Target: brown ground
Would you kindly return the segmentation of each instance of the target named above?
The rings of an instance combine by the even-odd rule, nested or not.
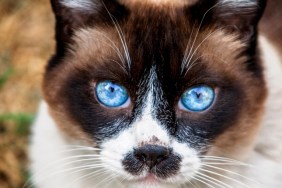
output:
[[[0,0],[0,188],[17,188],[22,187],[24,181],[28,178],[26,152],[30,125],[36,112],[37,104],[41,97],[40,90],[40,84],[44,67],[54,48],[53,31],[54,20],[48,0]]]

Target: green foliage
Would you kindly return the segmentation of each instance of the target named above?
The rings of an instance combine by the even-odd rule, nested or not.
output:
[[[12,75],[14,71],[12,65],[10,63],[10,52],[8,51],[4,51],[0,53],[0,89],[2,88],[7,81]]]
[[[30,114],[18,113],[20,114],[4,114],[0,115],[0,123],[11,122],[16,124],[15,133],[19,135],[27,135],[29,134],[30,126],[34,120],[34,115]]]
[[[4,86],[5,82],[6,83],[13,73],[13,68],[11,67],[9,68],[1,75],[0,76],[0,88]]]

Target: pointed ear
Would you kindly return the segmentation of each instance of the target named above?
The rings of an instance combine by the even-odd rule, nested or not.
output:
[[[72,36],[75,32],[75,31],[80,29],[84,27],[94,27],[100,24],[107,24],[111,25],[112,23],[110,16],[110,14],[116,18],[117,20],[126,14],[126,10],[123,5],[119,4],[117,0],[51,0],[52,8],[55,15],[56,21],[56,32],[57,50],[56,57],[60,58],[64,56],[68,46],[68,44],[72,42]]]
[[[215,19],[219,21],[217,22],[221,27],[225,27],[233,31],[233,32],[237,32],[242,40],[247,41],[251,39],[257,33],[257,29],[258,23],[263,13],[266,6],[266,0],[218,0],[215,9]]]

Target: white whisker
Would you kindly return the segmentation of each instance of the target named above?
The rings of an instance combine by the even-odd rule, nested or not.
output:
[[[199,173],[199,175],[214,181],[215,182],[220,183],[220,184],[225,186],[229,188],[233,188],[232,187],[228,185],[221,181],[207,175],[200,172],[197,172],[198,175]]]
[[[199,157],[203,160],[217,161],[228,162],[243,165],[251,167],[255,167],[253,165],[245,163],[244,162],[229,158],[222,157],[212,156],[206,156],[202,157]]]
[[[101,165],[89,165],[85,166],[81,166],[79,167],[70,168],[56,172],[52,173],[45,177],[40,177],[40,174],[37,174],[32,177],[38,177],[38,181],[43,181],[53,177],[56,175],[60,174],[65,173],[68,173],[69,174],[68,175],[80,172],[85,170],[101,168],[104,166]],[[33,182],[28,188],[29,187],[30,187],[34,186]],[[70,172],[71,170],[71,173],[69,173],[67,172]],[[73,171],[74,170],[76,171]]]
[[[100,34],[110,42],[111,42],[113,46],[109,45],[107,46],[110,46],[113,50],[114,48],[114,50],[118,55],[121,61],[125,64],[125,61],[124,57],[119,49],[115,43],[108,37],[103,33],[99,31],[97,32]],[[98,39],[95,38],[95,40],[99,40],[99,41],[104,42]],[[103,44],[109,44],[107,43],[103,42],[105,43]]]
[[[193,57],[198,50],[207,39],[217,32],[224,29],[224,28],[232,26],[230,25],[222,27],[221,27],[215,30],[210,32],[201,42],[196,48],[193,52],[188,60],[187,66],[185,67],[189,67],[191,61]],[[185,74],[184,77],[187,73],[187,70]]]
[[[88,154],[90,155],[86,154],[88,155],[76,155],[68,157],[55,161],[52,161],[54,162],[48,164],[48,167],[47,165],[44,167],[42,168],[48,168],[49,166],[56,165],[58,163],[60,164],[71,159],[83,158],[87,158],[85,157],[89,158],[91,157],[93,159],[100,159],[101,156],[99,155],[92,155]]]
[[[81,161],[81,160],[76,160],[66,163],[63,162],[70,160],[71,159],[82,158],[89,157],[93,157],[95,158],[88,159],[87,160],[88,160],[92,161],[99,160],[100,155],[79,155],[77,156],[73,156],[61,159],[48,164],[42,167],[42,168],[37,174],[33,174],[25,183],[23,186],[23,188],[29,184],[35,176],[37,176],[46,171],[49,169],[51,169],[55,167],[56,168],[68,165],[69,164],[75,163]],[[56,165],[59,163],[61,165]],[[84,159],[83,160],[86,160],[86,159]],[[61,164],[62,163],[64,164]]]
[[[210,165],[221,165],[226,166],[224,165],[229,166],[250,166],[248,165],[243,164],[239,164],[228,162],[220,162],[222,163],[218,162],[203,162],[203,164]]]
[[[252,182],[260,185],[260,183],[252,179],[247,177],[235,172],[228,170],[218,167],[212,166],[213,165],[201,164],[204,166],[212,168],[226,172],[228,172],[228,173],[236,175],[247,180],[251,181]]]
[[[55,153],[53,154],[61,154],[69,152],[78,151],[85,151],[90,152],[88,151],[95,152],[95,155],[97,151],[100,151],[100,149],[88,147],[84,147],[78,146],[79,147],[74,147],[63,150]]]
[[[108,46],[116,52],[122,64],[118,63],[120,62],[114,61],[112,61],[118,64],[123,70],[127,75],[128,73],[128,71],[127,71],[125,66],[124,68],[124,64],[126,67],[126,60],[125,60],[123,55],[122,54],[119,49],[112,40],[101,32],[95,31],[98,32],[100,34],[109,41],[112,45],[109,44],[102,40],[95,38],[95,40],[97,40]]]
[[[208,187],[215,188],[215,187],[202,180],[197,178],[198,177],[191,177],[195,180],[197,180],[197,181],[202,183],[208,186]]]
[[[128,73],[128,71],[117,61],[110,59],[111,61],[116,63],[122,68],[125,73]]]
[[[182,61],[181,68],[181,74],[182,74],[186,63],[188,59],[188,54],[187,56],[189,45],[190,47],[191,38],[192,40],[192,35],[193,35],[196,23],[194,23],[193,26],[191,33],[189,37],[188,43],[185,50],[184,57]]]
[[[117,31],[123,47],[126,58],[128,65],[128,69],[130,69],[131,63],[131,61],[128,48],[126,42],[125,37],[122,31],[120,26],[117,22],[117,21],[110,12],[102,0],[103,6],[104,6],[112,21]]]
[[[186,64],[188,59],[190,58],[190,55],[193,49],[199,33],[200,31],[200,27],[201,29],[204,20],[208,12],[212,10],[214,8],[220,4],[218,3],[216,3],[213,7],[209,8],[204,14],[199,25],[196,35],[194,39],[188,55],[187,55],[185,59],[185,63],[183,64]],[[186,67],[188,66],[184,66],[184,68]],[[193,29],[194,31],[194,26]],[[188,63],[189,65],[189,60]]]
[[[70,171],[87,168],[89,167],[90,168],[94,168],[92,169],[103,167],[103,165],[101,164],[95,164],[91,165],[86,165],[75,167],[69,168],[59,171],[53,173],[48,175],[47,177],[51,177],[59,174],[66,173]]]
[[[233,178],[220,174],[219,173],[208,170],[202,168],[199,170],[203,170],[202,171],[216,175],[230,180],[239,184],[245,187],[250,188],[249,186]]]
[[[197,64],[195,64],[201,57],[205,56],[203,55],[199,57],[194,60],[191,64],[191,66],[190,64],[186,71],[184,75],[184,76],[187,75],[187,74],[189,71],[190,70]]]
[[[199,187],[195,186],[189,178],[185,178],[188,182],[190,184],[194,187],[192,188],[197,188]]]
[[[109,175],[109,177],[105,178],[102,180],[97,184],[95,185],[98,187],[100,186],[97,186],[104,183],[104,182],[109,180],[110,181],[111,181],[118,177],[118,175],[114,174],[116,175]],[[109,182],[108,181],[108,183],[109,183]]]
[[[226,188],[224,186],[209,179],[205,177],[199,175],[195,175],[195,177],[196,177],[203,180],[204,181],[208,182],[216,186],[218,186],[222,188]]]
[[[82,176],[76,179],[69,183],[71,185],[76,183],[79,182],[79,181],[84,179],[90,176],[91,177],[98,175],[97,176],[104,174],[106,171],[105,169],[101,169],[96,171],[95,171]]]
[[[87,161],[100,162],[101,159],[99,158],[88,158],[84,159],[76,160],[61,164],[61,165],[55,167],[61,167],[76,163],[84,162]],[[96,162],[95,164],[97,164]]]

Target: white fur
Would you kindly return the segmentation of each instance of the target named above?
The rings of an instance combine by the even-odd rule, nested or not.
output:
[[[265,37],[260,37],[259,42],[261,48],[262,54],[262,60],[264,61],[265,71],[266,80],[269,93],[268,98],[266,102],[266,106],[265,115],[262,123],[262,127],[260,133],[257,138],[257,142],[253,152],[247,161],[257,167],[253,169],[247,168],[243,173],[248,175],[250,177],[254,177],[263,184],[263,188],[278,188],[282,187],[282,145],[280,144],[282,139],[282,71],[282,61],[281,57],[274,47],[269,43]]]
[[[40,106],[39,113],[32,131],[33,135],[31,141],[30,154],[31,170],[33,173],[32,181],[36,183],[37,187],[43,188],[60,187],[64,187],[59,185],[63,185],[71,179],[76,178],[73,176],[69,176],[65,177],[63,176],[49,175],[56,172],[65,170],[65,168],[63,167],[56,166],[51,169],[48,168],[50,164],[58,160],[60,160],[66,157],[61,151],[65,150],[67,145],[69,145],[68,141],[64,137],[62,133],[58,129],[55,123],[50,116],[48,112],[48,108],[46,103],[42,102]],[[80,184],[76,184],[77,187],[80,187]]]
[[[218,5],[217,4],[219,10],[223,10],[221,12],[221,16],[223,17],[233,15],[231,16],[236,15],[252,14],[256,12],[257,10],[258,5],[257,1],[247,0],[221,0]]]
[[[77,151],[67,152],[61,152],[71,145],[84,145],[65,136],[57,127],[48,112],[47,105],[43,102],[41,105],[37,119],[33,128],[33,132],[30,150],[31,164],[32,162],[31,171],[36,175],[32,178],[38,188],[115,188],[121,188],[126,186],[128,188],[175,188],[179,186],[170,183],[166,183],[153,186],[137,184],[126,185],[125,180],[123,185],[115,181],[105,181],[101,184],[96,184],[113,173],[118,175],[121,179],[125,178],[134,180],[146,176],[146,171],[139,177],[134,177],[124,171],[121,162],[125,154],[129,152],[141,142],[149,141],[154,136],[158,138],[164,145],[170,145],[183,159],[180,172],[177,176],[168,180],[172,182],[179,181],[177,182],[186,181],[185,177],[193,175],[200,167],[198,155],[196,151],[188,147],[184,144],[178,142],[170,137],[167,132],[154,117],[151,112],[154,107],[152,101],[152,90],[148,92],[146,104],[140,118],[133,123],[132,127],[122,132],[114,138],[106,141],[102,144],[101,161],[97,162],[103,164],[102,169],[108,169],[109,172],[98,178],[87,179],[89,181],[80,181],[72,182],[87,174],[90,171],[70,174],[71,173],[59,173],[51,176],[53,171],[57,172],[65,170],[68,168],[75,168],[85,163],[69,164],[67,167],[58,165],[52,168],[45,168],[49,164],[75,155],[84,154]],[[266,68],[267,85],[270,90],[266,108],[267,109],[262,128],[258,138],[256,146],[249,157],[245,162],[255,165],[252,167],[239,167],[234,170],[241,175],[249,177],[261,183],[261,187],[256,183],[234,175],[237,179],[246,184],[246,186],[240,185],[236,182],[225,179],[220,179],[233,188],[240,188],[244,187],[248,188],[282,188],[282,182],[282,165],[282,147],[281,143],[282,121],[282,73],[281,60],[273,47],[267,42],[265,38],[261,38],[260,41],[263,53],[262,52]],[[153,81],[157,75],[151,74],[151,90],[153,86]],[[207,186],[202,185],[198,188],[206,188]],[[212,185],[215,188],[220,186]],[[232,178],[232,173],[228,175]]]
[[[266,74],[267,85],[269,92],[269,97],[267,101],[266,108],[266,112],[260,136],[257,145],[257,149],[273,159],[282,163],[282,148],[281,144],[276,144],[282,141],[282,136],[282,78],[282,63],[281,56],[279,57],[277,51],[268,43],[266,38],[262,37],[260,38],[261,46],[263,49],[262,53],[264,61],[267,62],[267,66],[265,66]]]
[[[33,127],[32,132],[31,146],[29,152],[31,165],[30,169],[33,175],[32,176],[28,183],[33,183],[39,188],[101,188],[99,187],[108,188],[112,188],[116,183],[94,187],[92,186],[102,181],[110,175],[105,173],[99,176],[86,179],[88,174],[94,171],[99,171],[104,172],[104,169],[101,167],[93,169],[83,170],[82,172],[81,166],[87,166],[90,164],[94,165],[100,163],[100,162],[94,159],[97,154],[94,150],[94,153],[87,144],[73,139],[66,136],[59,129],[49,114],[47,104],[43,101],[40,106],[38,116]],[[89,156],[93,154],[93,161],[89,160],[85,161],[86,158],[77,157],[83,155]],[[84,146],[84,149],[73,146]],[[76,160],[83,160],[79,162],[73,162]],[[85,177],[83,182],[82,177]]]
[[[61,4],[62,3],[65,6],[76,10],[83,11],[92,11],[96,10],[99,5],[96,1],[95,3],[96,0],[62,0]]]
[[[244,7],[253,6],[257,6],[257,2],[256,1],[248,0],[221,0],[220,4],[221,2],[221,4],[230,6],[235,7]]]

